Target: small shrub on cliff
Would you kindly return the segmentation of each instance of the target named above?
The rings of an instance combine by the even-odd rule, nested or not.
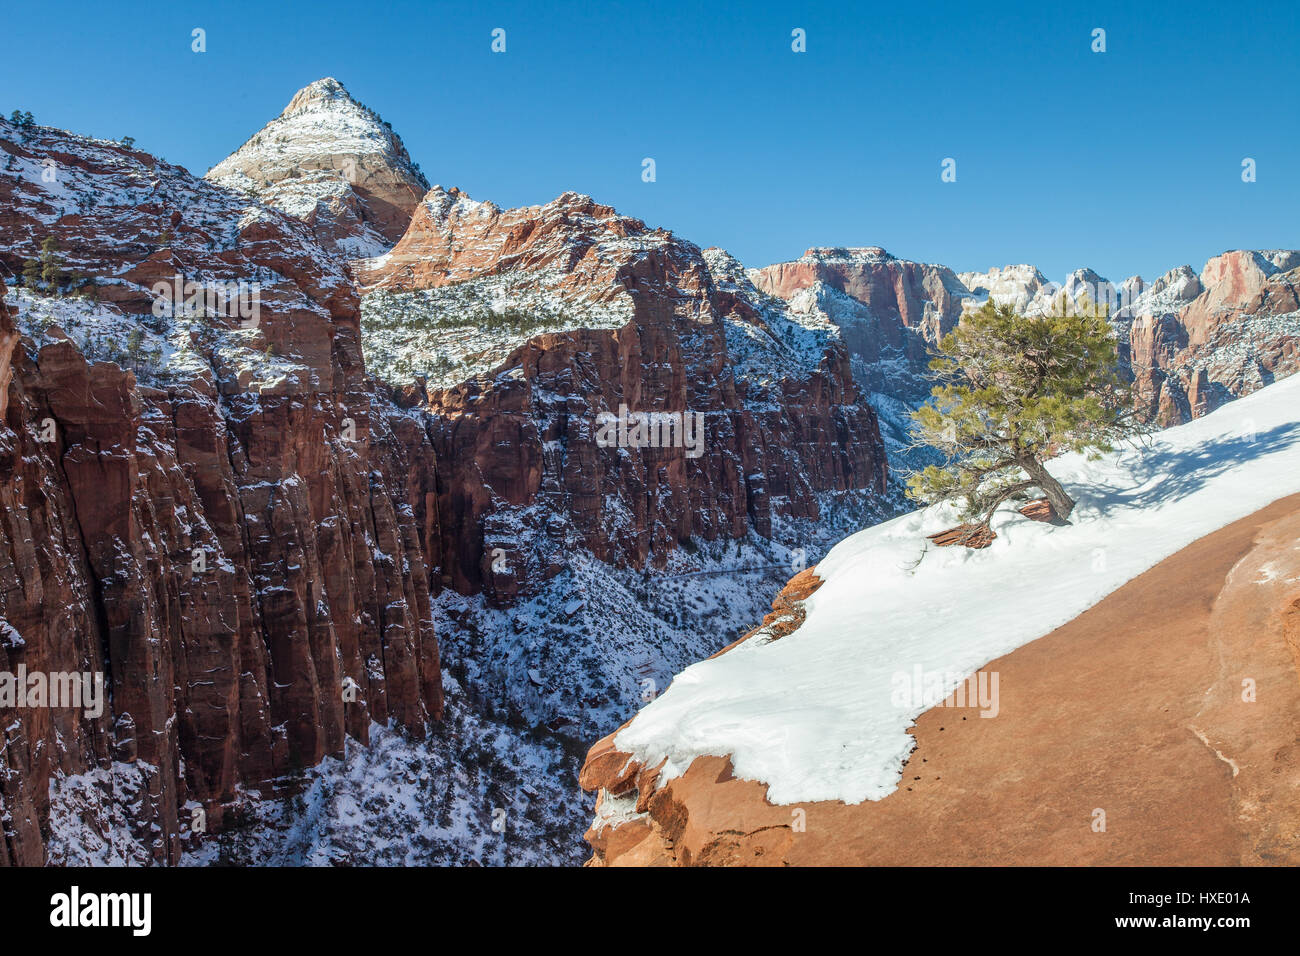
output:
[[[930,366],[939,382],[931,391],[932,401],[913,413],[917,445],[940,450],[947,462],[914,472],[908,476],[908,496],[926,503],[957,499],[964,503],[963,519],[984,526],[1004,500],[1038,487],[1060,519],[1067,519],[1075,502],[1046,468],[1047,459],[1066,450],[1096,454],[1111,449],[1111,441],[1138,428],[1125,410],[1130,406],[1117,373],[1116,342],[1104,312],[1088,308],[1041,317],[1021,317],[1009,306],[996,306],[991,300],[980,310],[964,315],[959,325],[940,342]]]

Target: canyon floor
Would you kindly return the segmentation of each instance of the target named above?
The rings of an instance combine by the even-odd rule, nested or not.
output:
[[[596,864],[833,865],[1295,865],[1300,859],[1300,743],[1294,719],[1300,705],[1300,497],[1293,494],[1192,544],[1143,573],[1064,626],[980,669],[1000,676],[1000,706],[995,719],[981,719],[975,708],[932,707],[915,722],[916,745],[897,790],[882,800],[849,805],[833,801],[773,806],[759,783],[734,778],[728,758],[701,757],[655,795],[649,817],[596,834]]]

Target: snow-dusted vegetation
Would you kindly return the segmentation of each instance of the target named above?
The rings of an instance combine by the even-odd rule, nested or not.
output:
[[[425,377],[430,388],[444,388],[492,370],[520,345],[536,334],[581,328],[617,329],[631,319],[631,300],[623,299],[612,302],[581,302],[552,292],[548,278],[556,283],[564,276],[557,269],[536,273],[490,276],[412,292],[375,291],[362,299],[362,323],[368,367],[373,374],[394,384],[408,384],[415,376]]]

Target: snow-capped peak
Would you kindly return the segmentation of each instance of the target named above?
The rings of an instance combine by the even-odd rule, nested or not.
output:
[[[430,186],[399,137],[379,115],[352,97],[338,80],[327,76],[297,91],[285,109],[231,155],[209,170],[206,179],[250,194],[312,224],[320,238],[349,256],[374,255],[400,239],[417,204]]]

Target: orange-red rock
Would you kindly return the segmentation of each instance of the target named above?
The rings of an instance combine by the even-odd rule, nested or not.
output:
[[[1140,576],[1062,628],[984,667],[1000,676],[1000,710],[994,719],[980,719],[977,711],[938,706],[919,717],[915,730],[917,741],[898,790],[882,800],[850,806],[832,801],[773,807],[760,784],[735,778],[726,757],[699,757],[683,775],[637,795],[637,807],[597,821],[588,835],[594,865],[1293,865],[1300,863],[1300,757],[1295,726],[1300,697],[1300,496],[1292,496],[1202,539]],[[594,790],[602,785],[601,769],[590,763],[582,785]]]
[[[65,267],[98,280],[102,299],[127,313],[148,314],[151,282],[180,274],[263,281],[260,324],[253,342],[302,369],[292,381],[256,392],[228,365],[239,352],[209,347],[210,370],[150,388],[113,362],[88,362],[68,336],[39,348],[13,344],[10,315],[0,304],[0,381],[5,385],[0,440],[0,615],[20,638],[0,646],[0,670],[105,672],[112,702],[100,718],[41,708],[17,711],[0,748],[0,863],[39,863],[43,860],[51,778],[125,762],[140,770],[147,799],[131,812],[155,860],[175,862],[188,832],[187,800],[205,808],[213,830],[241,787],[273,793],[286,775],[341,751],[346,734],[366,741],[371,720],[393,720],[417,733],[441,710],[441,680],[429,601],[430,547],[438,547],[434,451],[422,427],[373,398],[363,373],[356,294],[301,222],[248,202],[139,152],[42,128],[21,136],[0,120],[0,148],[21,168],[56,156],[64,193],[21,175],[0,175],[0,263],[14,272],[47,235],[56,237]],[[343,699],[345,677],[360,686],[355,703]],[[54,442],[39,440],[47,419],[54,425]],[[355,441],[342,426],[353,418]]]

